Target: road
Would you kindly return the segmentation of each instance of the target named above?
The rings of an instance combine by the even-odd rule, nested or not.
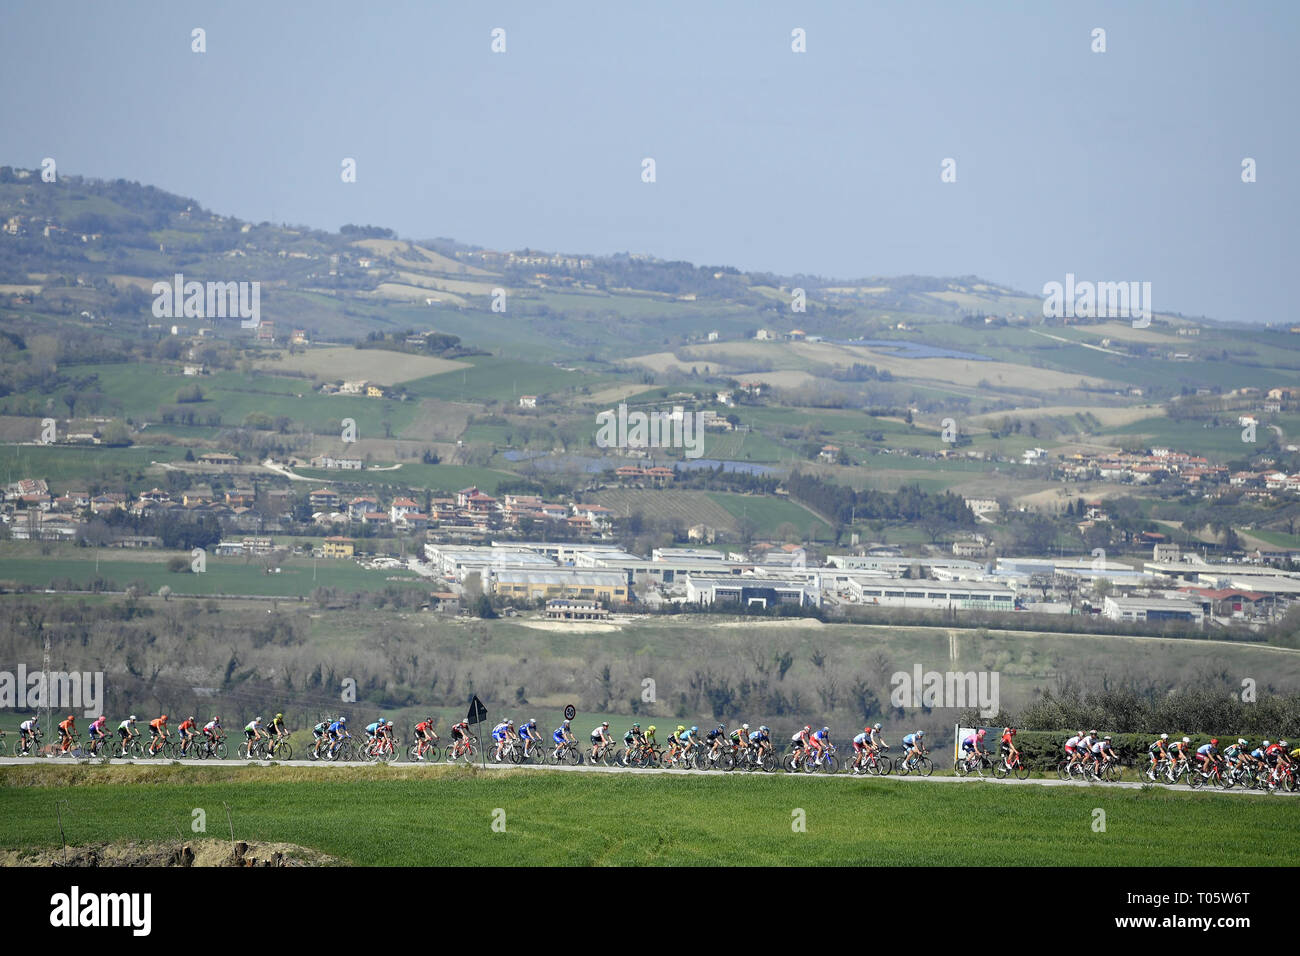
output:
[[[892,775],[868,778],[904,784],[932,784],[1061,787],[1139,790],[1146,785],[1140,782],[1092,783],[1045,778],[1032,778],[1026,781],[971,777],[943,776],[924,777]],[[748,776],[709,771],[670,769],[638,769],[588,765],[566,766],[507,765],[489,763],[485,766],[480,762],[474,765],[490,771],[504,772],[513,771],[595,773],[639,775],[669,775],[716,779],[725,776]],[[238,768],[251,765],[272,766],[271,762],[228,759],[198,761],[112,760],[111,765],[206,767]],[[54,766],[98,762],[86,760],[2,757],[0,766]],[[854,780],[862,778],[846,773],[832,774],[779,773],[763,775],[770,778],[806,781]],[[302,768],[356,767],[369,765],[360,762],[336,763],[307,760],[278,761],[277,766]],[[1169,790],[1188,793],[1207,792],[1253,796],[1286,796],[1280,791],[1274,794],[1258,790],[1209,790],[1193,791],[1182,784]],[[441,761],[418,764],[403,760],[392,765],[401,767],[432,766],[444,765]]]

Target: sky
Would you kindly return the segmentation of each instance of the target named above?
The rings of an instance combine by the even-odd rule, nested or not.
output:
[[[584,254],[631,252],[756,271],[844,278],[904,275],[977,276],[1037,295],[1049,280],[1150,281],[1155,310],[1248,322],[1296,322],[1286,285],[1296,234],[1300,3],[1096,2],[763,2],[732,0],[657,2],[342,2],[6,0],[0,8],[0,164],[33,168],[50,156],[63,174],[135,180],[194,198],[217,213],[335,230],[346,222],[385,226],[408,238],[447,237],[496,249],[536,248]],[[356,182],[342,182],[343,159],[356,160]],[[193,29],[205,30],[206,53],[192,52]],[[946,159],[955,160],[956,182],[941,181]],[[796,28],[806,35],[806,53],[791,50]],[[1256,182],[1241,181],[1246,158],[1254,160]],[[655,162],[655,182],[642,181],[645,158]],[[491,49],[496,28],[504,30],[505,52]]]

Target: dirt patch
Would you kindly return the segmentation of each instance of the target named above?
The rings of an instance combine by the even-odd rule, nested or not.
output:
[[[524,620],[517,623],[529,628],[548,631],[565,631],[575,633],[596,633],[621,631],[622,627],[616,624],[592,621],[588,622],[580,621],[546,620]]]
[[[290,867],[342,865],[341,860],[295,844],[236,842],[208,839],[173,843],[135,842],[104,843],[55,849],[29,850],[0,850],[0,867],[40,866],[99,867]]]

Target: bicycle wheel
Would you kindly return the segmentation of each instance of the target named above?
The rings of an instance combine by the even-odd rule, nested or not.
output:
[[[835,774],[839,772],[840,768],[840,758],[833,754],[826,757],[823,767],[823,772],[829,774]]]
[[[933,763],[928,757],[922,757],[918,759],[917,772],[926,777],[930,776],[933,771]]]
[[[792,754],[786,756],[782,762],[782,766],[786,773],[792,773],[796,772],[795,756]]]
[[[735,755],[728,752],[723,752],[718,758],[717,765],[719,769],[725,772],[729,772],[735,769],[737,764]]]
[[[1015,774],[1017,778],[1022,781],[1027,780],[1030,775],[1030,769],[1022,758],[1017,764],[1015,768]]]
[[[1107,766],[1104,772],[1105,779],[1109,782],[1120,782],[1123,776],[1123,768],[1118,764],[1112,763]]]
[[[1058,778],[1064,781],[1069,780],[1072,774],[1072,770],[1069,761],[1063,760],[1057,766]]]
[[[953,771],[959,776],[964,777],[971,771],[966,761],[961,758],[959,758],[954,761]]]

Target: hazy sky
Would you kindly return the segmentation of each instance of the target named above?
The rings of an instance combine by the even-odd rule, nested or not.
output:
[[[191,196],[218,213],[335,229],[347,221],[387,226],[407,237],[446,236],[495,248],[535,247],[585,253],[630,251],[750,269],[833,276],[974,274],[1037,294],[1049,279],[1150,280],[1155,309],[1254,321],[1296,321],[1284,288],[1295,250],[1300,142],[1296,124],[1300,3],[818,2],[437,2],[35,2],[5,0],[0,9],[0,164],[34,167],[49,155],[63,173],[137,180]],[[357,183],[339,179],[344,157],[357,159]],[[642,158],[656,159],[657,183],[641,182]],[[190,52],[194,27],[206,29],[207,53]],[[957,182],[940,182],[941,161],[956,159]],[[791,30],[806,30],[807,53],[791,52]],[[1257,161],[1257,183],[1241,182],[1244,157]],[[490,50],[495,27],[506,30],[506,53]],[[1106,30],[1106,53],[1091,52],[1095,27]]]

